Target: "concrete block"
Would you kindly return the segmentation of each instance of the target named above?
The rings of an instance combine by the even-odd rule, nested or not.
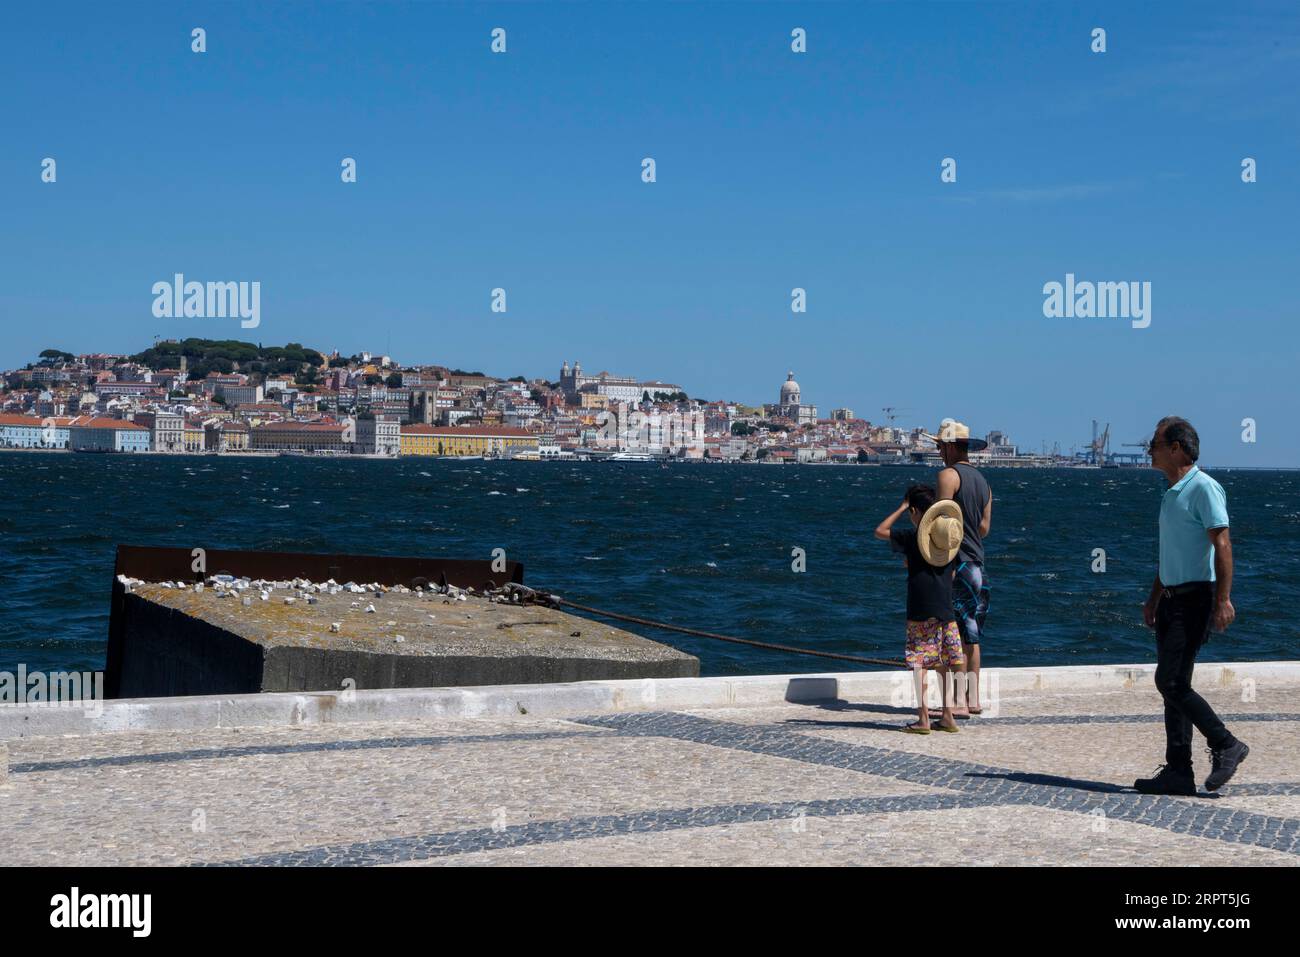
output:
[[[247,606],[209,590],[198,592],[140,583],[121,597],[115,619],[114,670],[107,683],[123,698],[193,695],[235,695],[259,692],[333,692],[344,688],[369,689],[491,686],[638,678],[697,677],[699,659],[632,633],[545,607],[496,603],[481,597],[453,597],[410,591],[314,594],[315,602],[284,603],[280,588],[269,601],[255,601]],[[366,613],[363,601],[377,609]]]

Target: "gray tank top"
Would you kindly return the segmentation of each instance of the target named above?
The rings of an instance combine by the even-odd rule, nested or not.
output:
[[[968,463],[960,462],[955,465],[960,479],[960,485],[954,497],[963,512],[964,536],[959,552],[959,560],[983,564],[985,556],[979,528],[985,508],[991,498],[991,490],[987,482],[980,472]]]

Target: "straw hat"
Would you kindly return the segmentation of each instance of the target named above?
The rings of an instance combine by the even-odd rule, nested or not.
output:
[[[941,423],[937,435],[921,432],[924,437],[937,443],[942,442],[948,443],[957,442],[966,442],[968,451],[977,451],[987,448],[987,440],[970,438],[970,429],[964,424],[950,418],[945,418]]]
[[[964,538],[964,524],[960,507],[954,500],[941,500],[935,502],[924,514],[919,524],[917,534],[917,545],[924,559],[933,566],[944,567],[955,559]]]

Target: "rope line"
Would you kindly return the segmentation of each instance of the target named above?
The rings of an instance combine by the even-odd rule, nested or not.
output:
[[[728,636],[604,610],[580,604],[552,595],[546,595],[557,607],[562,606],[598,616],[694,636],[782,652],[860,663],[896,667],[908,667],[905,662],[891,659],[880,659],[797,647]]]

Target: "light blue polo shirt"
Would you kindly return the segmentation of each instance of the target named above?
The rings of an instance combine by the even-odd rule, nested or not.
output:
[[[1214,581],[1214,548],[1207,535],[1210,529],[1230,526],[1225,493],[1220,484],[1194,465],[1186,475],[1166,491],[1162,500],[1159,518],[1159,578],[1163,585],[1170,586],[1193,582]]]

